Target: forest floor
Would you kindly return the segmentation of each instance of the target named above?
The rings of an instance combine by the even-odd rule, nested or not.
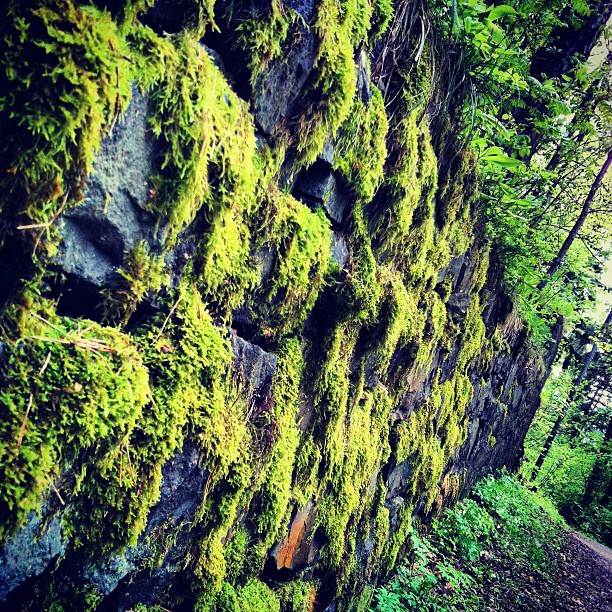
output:
[[[487,606],[487,610],[527,610],[547,612],[612,612],[612,550],[577,532],[569,531],[564,536],[564,542],[557,555],[557,564],[556,571],[550,573],[547,580],[541,580],[539,576],[527,572],[516,574],[517,568],[507,566],[499,569],[498,579],[493,581],[497,592],[493,607]],[[512,585],[506,591],[505,584]],[[508,579],[507,583],[503,578],[503,573]]]

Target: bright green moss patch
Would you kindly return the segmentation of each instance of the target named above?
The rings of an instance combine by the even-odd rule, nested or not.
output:
[[[382,372],[386,372],[394,352],[398,346],[403,346],[407,344],[418,344],[425,322],[424,313],[418,309],[414,296],[406,288],[399,274],[394,274],[389,270],[385,270],[387,277],[387,296],[381,312],[381,319],[385,327],[383,338],[377,350],[378,356],[377,368]]]
[[[330,224],[321,208],[314,212],[290,195],[272,188],[268,194],[264,214],[266,219],[264,223],[265,231],[261,238],[262,246],[273,247],[274,251],[275,263],[269,279],[260,290],[265,294],[266,303],[263,310],[272,334],[284,336],[301,327],[314,305],[324,281],[324,277],[328,269],[331,247],[331,235]]]
[[[272,395],[275,401],[275,418],[276,439],[266,470],[252,504],[255,518],[256,530],[263,539],[263,545],[266,550],[275,542],[285,520],[291,496],[292,476],[300,434],[297,425],[297,416],[300,398],[300,386],[304,367],[301,344],[295,339],[289,339],[277,354],[279,360],[272,388]]]
[[[28,304],[29,310],[19,306],[5,312],[3,327],[11,330],[10,335],[2,335],[7,355],[6,378],[0,392],[0,408],[3,412],[0,439],[0,460],[3,466],[0,493],[3,521],[1,535],[5,537],[21,523],[29,511],[38,508],[43,495],[69,465],[72,474],[55,495],[70,502],[75,491],[79,497],[76,508],[88,496],[81,485],[87,477],[87,487],[95,487],[93,481],[114,481],[123,492],[137,486],[128,459],[130,437],[140,425],[151,395],[146,368],[132,341],[124,334],[88,321],[77,322],[54,315],[51,304]],[[109,530],[118,542],[124,543],[131,524],[124,523],[117,531]],[[115,501],[111,493],[97,491],[101,498],[111,507]],[[138,508],[132,508],[129,513],[135,518],[139,513]],[[87,531],[87,527],[79,523],[77,529]],[[95,456],[94,465],[88,459]]]
[[[126,323],[138,305],[149,292],[158,292],[163,285],[167,283],[168,277],[165,272],[163,258],[159,256],[150,256],[146,241],[140,241],[127,256],[125,266],[118,271],[122,279],[122,287],[105,293],[104,307],[105,311],[105,318],[112,321]]]
[[[283,585],[276,591],[279,597],[281,604],[281,609],[285,612],[312,612],[316,599],[316,594],[317,588],[314,582],[299,579],[295,579],[290,582]]]
[[[297,149],[303,164],[311,164],[323,148],[327,138],[334,135],[348,116],[356,90],[356,66],[354,58],[355,49],[366,37],[372,12],[372,5],[364,0],[322,0],[318,6],[314,29],[319,41],[319,45],[315,67],[316,75],[314,81],[306,95],[306,109],[299,118],[296,130],[299,135]]]
[[[174,241],[178,233],[193,220],[201,208],[208,219],[222,211],[233,208],[241,212],[253,207],[257,174],[254,166],[255,142],[253,123],[245,103],[237,97],[202,45],[191,35],[184,33],[177,39],[174,47],[164,49],[162,74],[152,93],[155,112],[152,129],[165,145],[162,169],[164,173],[155,199],[157,210],[170,218],[169,240]]]
[[[290,27],[297,18],[297,14],[289,7],[284,5],[281,0],[271,0],[265,14],[258,13],[242,22],[238,28],[241,46],[250,53],[251,80],[254,81],[262,73],[272,60],[280,57]]]
[[[386,137],[388,129],[388,123],[382,95],[378,88],[373,87],[371,101],[366,105],[357,97],[354,101],[349,117],[342,127],[334,154],[334,167],[343,174],[359,198],[364,202],[371,201],[377,188],[382,183],[384,163],[386,158]]]
[[[2,198],[0,208],[16,207],[36,223],[47,222],[65,199],[78,200],[81,174],[89,171],[102,138],[114,125],[129,102],[134,74],[127,42],[109,14],[93,7],[78,6],[70,0],[55,0],[42,2],[11,2],[2,29],[6,53],[3,59],[3,73],[0,77],[0,115],[3,128],[0,140],[3,168],[1,183]]]

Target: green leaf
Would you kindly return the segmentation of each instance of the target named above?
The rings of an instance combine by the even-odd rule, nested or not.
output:
[[[509,5],[501,5],[493,7],[489,15],[488,19],[492,21],[496,20],[507,15],[513,15],[517,14],[517,11]]]

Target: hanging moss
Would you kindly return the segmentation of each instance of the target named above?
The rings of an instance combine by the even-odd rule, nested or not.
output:
[[[122,279],[121,288],[105,291],[104,302],[104,319],[125,324],[148,293],[157,293],[163,285],[167,284],[168,276],[165,272],[163,257],[159,256],[150,256],[146,241],[140,241],[127,256],[125,266],[118,271]]]
[[[358,203],[353,211],[352,221],[354,225],[351,243],[352,259],[345,282],[341,288],[341,295],[347,318],[365,324],[373,324],[377,318],[384,292],[379,279],[378,265],[371,246],[371,239],[367,231],[362,206]]]
[[[129,455],[129,440],[141,423],[151,394],[146,368],[132,341],[119,331],[88,321],[77,322],[54,315],[53,305],[47,302],[34,302],[26,295],[24,304],[10,308],[4,312],[3,328],[12,330],[2,338],[6,348],[6,375],[0,394],[0,408],[3,412],[0,439],[0,460],[3,466],[0,496],[3,520],[0,535],[4,538],[22,522],[29,511],[37,509],[46,490],[52,487],[60,503],[75,502],[70,519],[71,531],[91,535],[89,524],[80,522],[79,509],[97,483],[113,481],[124,491],[141,486],[130,472]],[[128,509],[122,525],[105,526],[112,541],[124,543],[134,523],[142,523],[143,507],[138,504]],[[110,487],[103,494],[98,490],[98,506],[109,510],[116,501]],[[64,477],[60,484],[54,484],[60,474]],[[70,475],[64,474],[70,466]]]
[[[275,445],[271,453],[268,465],[252,504],[255,520],[257,533],[263,537],[263,548],[267,550],[275,542],[287,519],[287,512],[291,495],[292,476],[300,434],[297,425],[297,416],[300,398],[300,385],[304,368],[301,345],[296,339],[289,339],[277,354],[279,360],[272,388],[272,395],[275,400]]]
[[[296,20],[298,15],[290,6],[285,6],[281,0],[271,0],[264,13],[257,13],[243,20],[237,29],[240,33],[240,44],[249,53],[250,61],[251,80],[253,83],[269,64],[273,60],[281,56],[283,44],[287,38],[290,27]]]
[[[366,0],[322,0],[318,6],[314,28],[319,44],[315,66],[315,78],[306,95],[307,110],[300,116],[296,130],[299,135],[297,150],[303,164],[311,164],[323,148],[327,138],[334,135],[347,117],[356,91],[356,65],[354,60],[355,48],[366,39],[372,13],[372,5]]]
[[[10,2],[1,30],[5,45],[4,69],[0,77],[0,116],[3,127],[0,142],[3,163],[0,208],[18,213],[24,212],[32,223],[47,223],[67,200],[79,201],[81,175],[90,171],[94,157],[104,134],[110,130],[128,105],[135,73],[127,42],[108,12],[89,6],[79,6],[69,0],[54,0],[42,2]]]
[[[253,122],[245,104],[230,88],[223,74],[215,65],[203,46],[199,44],[194,36],[185,31],[176,41],[174,46],[162,48],[163,63],[161,76],[152,93],[155,112],[152,128],[155,134],[166,145],[162,166],[164,173],[155,197],[155,207],[170,219],[169,240],[173,241],[181,230],[192,221],[201,208],[209,219],[219,212],[233,208],[240,212],[247,211],[253,207],[257,174],[254,166],[255,144]]]
[[[384,271],[388,275],[387,296],[382,311],[381,319],[384,323],[385,329],[382,339],[377,350],[378,358],[377,368],[381,372],[387,372],[393,354],[397,348],[408,344],[415,345],[419,344],[425,323],[425,313],[419,310],[412,293],[407,290],[400,275],[389,270]]]
[[[289,194],[283,193],[272,187],[267,195],[264,226],[265,230],[261,236],[261,247],[274,248],[275,264],[268,280],[260,290],[265,296],[266,305],[262,309],[269,335],[284,336],[300,328],[313,307],[322,287],[329,264],[331,245],[331,234],[330,225],[322,209],[313,212],[304,204],[298,201]]]
[[[394,12],[392,0],[374,0],[373,5],[373,13],[371,27],[369,34],[370,43],[374,43],[381,38],[386,32],[392,20]]]
[[[325,432],[322,456],[324,472],[319,487],[319,495],[323,494],[316,523],[321,526],[329,540],[323,554],[327,565],[331,568],[337,568],[345,552],[347,528],[351,519],[358,520],[365,509],[364,500],[368,498],[368,488],[376,471],[385,461],[389,453],[388,440],[391,401],[386,392],[381,389],[365,392],[363,385],[363,371],[355,386],[351,388],[349,368],[357,335],[354,328],[340,325],[333,333],[317,383],[318,394],[315,406],[318,418]]]
[[[366,105],[357,97],[354,102],[347,121],[343,124],[334,153],[334,167],[342,173],[361,201],[366,203],[372,200],[376,190],[382,182],[384,164],[387,154],[385,141],[388,129],[388,123],[381,91],[374,86],[370,102]]]

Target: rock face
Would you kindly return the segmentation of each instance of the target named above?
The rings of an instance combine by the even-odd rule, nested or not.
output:
[[[461,495],[484,473],[516,464],[563,329],[556,325],[548,348],[536,352],[502,285],[503,272],[480,234],[475,197],[464,186],[475,181],[475,161],[458,146],[451,170],[445,165],[424,106],[405,105],[417,86],[402,73],[381,84],[369,61],[386,57],[385,37],[371,50],[355,14],[338,14],[324,2],[245,0],[217,10],[212,28],[201,3],[159,1],[136,23],[116,61],[129,60],[134,80],[150,86],[146,94],[135,84],[126,111],[108,124],[91,173],[83,179],[83,198],[58,211],[47,236],[23,234],[28,211],[6,202],[1,224],[6,237],[0,256],[20,264],[3,275],[11,279],[6,311],[11,323],[0,339],[1,422],[0,437],[7,467],[1,499],[0,599],[8,609],[133,610],[139,604],[175,609],[243,609],[248,601],[298,602],[302,609],[345,609],[369,605],[361,587],[391,573],[407,548],[406,536],[414,515],[426,519]],[[73,517],[84,509],[109,521],[109,530],[80,530]],[[25,513],[11,496],[11,477],[39,510]],[[118,37],[129,27],[118,4],[109,2]],[[119,75],[89,49],[108,83]],[[83,493],[91,479],[106,493],[92,501]],[[32,242],[47,245],[45,260],[32,258]],[[108,541],[87,541],[88,533],[121,533]],[[162,185],[168,199],[160,209],[154,185]],[[73,415],[57,409],[77,397]],[[111,300],[124,317],[108,315]],[[147,40],[146,55],[133,41]],[[116,115],[114,98],[105,114]]]

